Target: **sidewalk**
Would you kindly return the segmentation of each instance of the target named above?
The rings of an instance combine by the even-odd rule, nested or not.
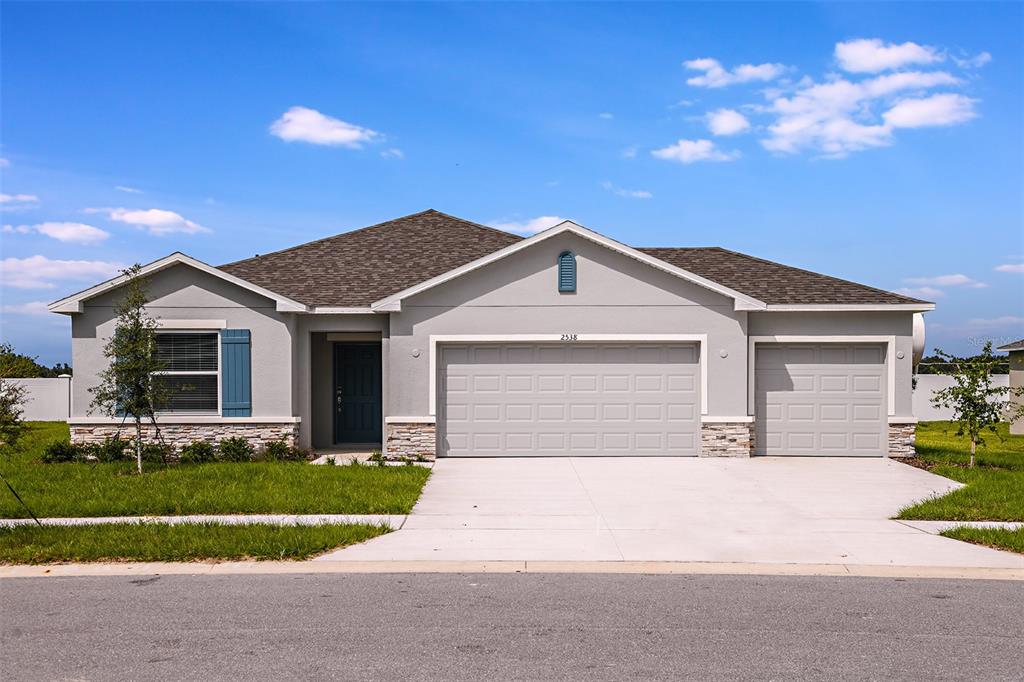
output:
[[[193,523],[217,523],[231,525],[258,524],[293,525],[344,524],[362,524],[383,525],[395,530],[401,529],[407,517],[403,515],[310,514],[304,515],[253,514],[251,515],[206,515],[160,516],[94,517],[44,518],[39,520],[43,525],[56,526],[78,526],[123,523],[161,523],[171,525]],[[0,527],[10,527],[36,524],[33,519],[0,519]]]

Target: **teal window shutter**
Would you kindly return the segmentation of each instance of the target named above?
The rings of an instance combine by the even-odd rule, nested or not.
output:
[[[574,293],[576,290],[576,257],[571,251],[565,251],[560,254],[558,258],[558,291],[562,293]]]
[[[248,417],[252,415],[251,391],[251,346],[250,329],[223,329],[220,334],[221,342],[221,414],[225,417]]]

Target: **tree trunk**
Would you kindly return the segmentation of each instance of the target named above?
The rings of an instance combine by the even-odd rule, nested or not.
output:
[[[142,472],[142,420],[137,417],[135,419],[135,465],[140,476]]]
[[[976,445],[977,445],[976,439],[972,437],[971,443],[971,447],[969,468],[974,468],[975,464]]]

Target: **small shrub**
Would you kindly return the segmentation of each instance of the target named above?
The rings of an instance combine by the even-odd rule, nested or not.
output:
[[[82,461],[85,455],[84,448],[79,444],[74,444],[70,442],[61,440],[62,441],[55,441],[47,445],[42,455],[41,459],[43,463],[51,464],[56,463],[66,463]]]
[[[107,437],[102,442],[89,445],[87,454],[94,456],[99,462],[104,463],[123,461],[132,459],[134,453],[128,454],[128,448],[132,445],[132,441],[122,440],[119,436],[115,435],[114,437]]]
[[[309,460],[309,451],[293,446],[282,440],[266,442],[259,454],[259,458],[267,461],[280,462],[299,462]]]
[[[164,443],[151,442],[143,444],[142,451],[142,459],[144,463],[166,464],[173,454],[173,447]]]
[[[377,450],[373,450],[367,460],[367,461],[376,465],[376,466],[383,467],[387,466],[387,463],[381,452]]]
[[[210,463],[216,460],[216,449],[211,443],[200,440],[191,443],[182,448],[180,455],[180,463],[186,465]]]
[[[253,460],[255,451],[251,443],[246,439],[242,437],[230,437],[222,440],[217,447],[218,453],[218,459],[228,462],[248,462]]]

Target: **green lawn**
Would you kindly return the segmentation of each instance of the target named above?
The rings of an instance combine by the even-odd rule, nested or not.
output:
[[[969,442],[955,436],[956,426],[949,422],[921,422],[917,429],[917,450],[919,462],[934,473],[965,483],[966,487],[939,498],[925,501],[902,510],[897,518],[904,519],[973,521],[1024,521],[1024,436],[1009,436],[1007,424],[1000,424],[997,434],[986,434],[987,445],[979,447],[976,467],[968,470]]]
[[[236,560],[249,559],[268,560],[305,559],[328,550],[364,541],[387,532],[387,528],[374,525],[330,524],[310,526],[195,524],[125,523],[67,527],[25,525],[13,528],[0,528],[0,564],[30,564],[64,562],[129,561],[192,561],[208,559]]]
[[[1012,530],[993,528],[971,528],[962,527],[950,529],[941,534],[946,537],[1000,549],[1008,550],[1024,554],[1024,528]]]
[[[39,459],[46,443],[69,436],[66,423],[32,422],[18,453],[0,459],[0,470],[38,517],[259,513],[317,513],[402,514],[410,512],[430,472],[424,467],[318,466],[292,462],[221,463],[181,466],[146,465],[143,476],[134,474],[134,463],[86,464],[42,464]],[[5,487],[0,486],[0,518],[24,518],[29,516]]]

